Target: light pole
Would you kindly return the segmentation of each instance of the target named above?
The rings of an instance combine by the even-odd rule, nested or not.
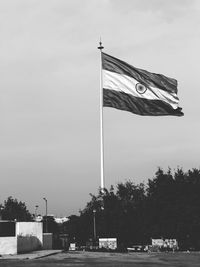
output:
[[[93,227],[94,233],[94,241],[96,241],[96,219],[95,214],[96,216],[96,211],[94,208],[93,213],[93,225],[94,229]]]
[[[2,212],[3,208],[4,207],[0,206],[0,220],[2,220]]]
[[[46,224],[45,227],[46,225],[45,230],[46,234],[48,231],[47,218],[47,200],[44,196],[43,200],[45,201],[46,209]]]
[[[37,214],[37,210],[39,206],[37,205],[35,205],[35,220],[36,222]]]

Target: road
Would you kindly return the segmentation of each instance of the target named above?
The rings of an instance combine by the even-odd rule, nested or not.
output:
[[[92,266],[97,267],[124,267],[169,267],[195,267],[200,266],[200,253],[141,253],[122,253],[124,254],[116,253],[88,252],[67,252],[65,253],[59,253],[55,255],[50,256],[38,259],[30,260],[0,260],[0,266],[3,267],[66,267],[70,266],[75,267],[88,267]]]

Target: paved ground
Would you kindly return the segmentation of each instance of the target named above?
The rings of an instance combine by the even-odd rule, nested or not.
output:
[[[62,252],[62,250],[38,250],[40,251],[35,251],[28,253],[19,254],[15,255],[1,255],[0,258],[0,267],[1,265],[1,261],[4,260],[19,260],[36,259],[41,258],[57,254]]]
[[[0,260],[0,266],[3,267],[66,267],[70,266],[75,267],[88,267],[92,266],[99,267],[124,267],[122,266],[129,267],[195,267],[200,266],[200,253],[136,253],[126,253],[122,254],[118,253],[111,253],[89,252],[67,252],[65,253],[60,253],[37,259],[4,259]]]

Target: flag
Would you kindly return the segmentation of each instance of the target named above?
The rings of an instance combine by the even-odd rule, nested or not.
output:
[[[180,107],[178,107],[179,99],[177,95],[177,80],[165,76],[161,74],[152,73],[142,69],[136,68],[123,61],[102,52],[102,65],[103,99],[103,106],[110,107],[131,112],[139,115],[156,116],[172,115],[177,116],[183,116],[183,114]]]

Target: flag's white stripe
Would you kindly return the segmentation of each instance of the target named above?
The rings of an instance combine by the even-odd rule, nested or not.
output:
[[[138,81],[126,75],[113,72],[105,70],[103,70],[103,88],[113,90],[130,94],[136,97],[143,98],[151,100],[161,100],[169,104],[170,104],[173,109],[177,109],[178,107],[178,99],[176,94],[174,93],[170,93],[168,92],[155,87],[149,86],[149,88],[147,88],[146,92],[142,94],[138,93],[136,89],[136,85]]]

